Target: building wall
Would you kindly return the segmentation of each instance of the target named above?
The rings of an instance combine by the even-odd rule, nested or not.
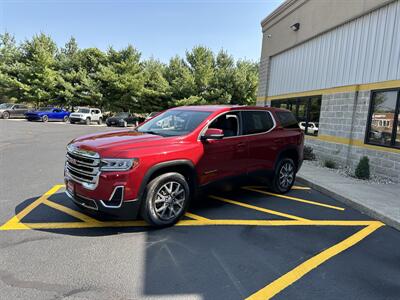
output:
[[[400,182],[400,151],[395,149],[388,149],[377,146],[365,145],[364,142],[366,131],[371,91],[362,91],[358,92],[348,92],[323,95],[321,103],[321,111],[319,127],[319,137],[313,137],[306,136],[306,145],[311,146],[318,157],[323,160],[331,159],[343,166],[348,166],[354,171],[361,157],[368,156],[370,160],[371,172],[380,176],[389,178],[395,182]]]
[[[268,80],[267,96],[274,96],[283,94],[357,84],[362,84],[400,79],[400,0],[392,3],[336,28],[275,56],[270,59],[270,76]]]

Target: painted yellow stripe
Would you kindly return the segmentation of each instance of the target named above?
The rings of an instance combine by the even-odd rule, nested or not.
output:
[[[46,200],[42,202],[44,203],[43,204],[49,205],[48,206],[60,211],[71,216],[81,220],[82,221],[87,222],[98,223],[102,223],[102,222],[90,217],[85,214],[79,212],[64,206],[56,203],[49,200]]]
[[[14,224],[18,223],[28,214],[34,209],[41,204],[46,200],[52,195],[56,193],[59,189],[63,187],[65,185],[55,185],[49,190],[36,200],[29,205],[16,215],[0,227],[0,229],[3,229],[13,225]]]
[[[293,187],[292,185],[292,190],[311,190],[311,188],[309,187],[302,186],[298,186],[294,185]],[[260,188],[264,189],[265,188],[269,188],[266,186],[244,186],[244,188],[256,188],[254,189]]]
[[[210,219],[200,216],[199,215],[187,212],[185,214],[186,216],[195,220],[202,221],[209,221]]]
[[[362,148],[378,151],[396,153],[400,153],[400,149],[385,147],[378,146],[374,145],[366,144],[362,140],[354,139],[352,140],[347,138],[335,136],[327,135],[321,135],[317,136],[311,136],[307,135],[305,136],[307,140],[316,140],[325,142],[349,145]]]
[[[257,97],[257,100],[260,101],[285,100],[289,98],[301,97],[321,95],[340,93],[347,92],[366,91],[371,90],[382,89],[395,88],[400,87],[400,80],[391,80],[389,81],[371,83],[356,85],[351,85],[335,87],[323,89],[312,90],[301,92],[297,92],[284,94],[273,96],[261,96]]]
[[[289,272],[282,276],[246,299],[251,300],[263,300],[271,298],[301,278],[309,272],[331,258],[356,244],[385,224],[378,222],[374,222],[341,242],[325,250],[301,264]]]
[[[294,197],[278,194],[273,193],[257,189],[245,187],[243,187],[243,189],[260,193],[289,200],[305,203],[318,206],[324,207],[337,210],[343,211],[345,210],[344,208],[326,204],[314,201],[304,199],[300,198]]]
[[[312,220],[308,221],[288,220],[235,220],[227,219],[225,220],[206,220],[202,221],[196,220],[182,220],[177,223],[176,226],[367,226],[375,223],[378,221],[330,220]],[[0,230],[19,230],[42,229],[52,229],[97,228],[128,227],[145,227],[149,225],[143,221],[108,221],[104,222],[60,222],[38,223],[19,223],[11,224],[6,227],[2,226]]]
[[[220,197],[212,195],[208,197],[218,200],[228,203],[232,204],[251,209],[259,211],[266,213],[275,215],[291,219],[303,221],[308,221],[308,219],[307,219],[293,215],[280,212],[268,209],[255,206],[245,203]]]

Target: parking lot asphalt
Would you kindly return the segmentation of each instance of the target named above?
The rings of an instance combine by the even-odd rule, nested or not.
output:
[[[308,187],[297,184],[291,192],[284,196],[273,194],[264,186],[247,183],[232,190],[209,190],[191,206],[185,218],[174,227],[158,230],[150,228],[141,220],[118,220],[95,217],[75,207],[64,194],[63,171],[66,144],[73,138],[80,135],[112,129],[105,127],[50,123],[46,124],[7,120],[0,120],[0,299],[247,299],[341,299],[400,299],[400,232]]]

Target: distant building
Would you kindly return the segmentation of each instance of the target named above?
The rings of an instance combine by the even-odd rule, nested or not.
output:
[[[388,177],[400,183],[400,1],[372,0],[325,1],[317,0],[287,0],[262,21],[263,40],[260,67],[260,77],[257,104],[287,108],[294,112],[306,133],[306,141],[322,159],[334,159],[341,164],[354,168],[362,156],[369,156],[373,173]],[[307,128],[308,123],[318,127],[318,132]]]

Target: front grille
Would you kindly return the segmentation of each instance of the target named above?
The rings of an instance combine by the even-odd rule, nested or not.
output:
[[[75,181],[81,184],[85,187],[89,189],[95,189],[97,185],[100,172],[100,159],[98,154],[96,153],[79,149],[73,149],[67,151],[66,160],[66,170],[71,178]]]

